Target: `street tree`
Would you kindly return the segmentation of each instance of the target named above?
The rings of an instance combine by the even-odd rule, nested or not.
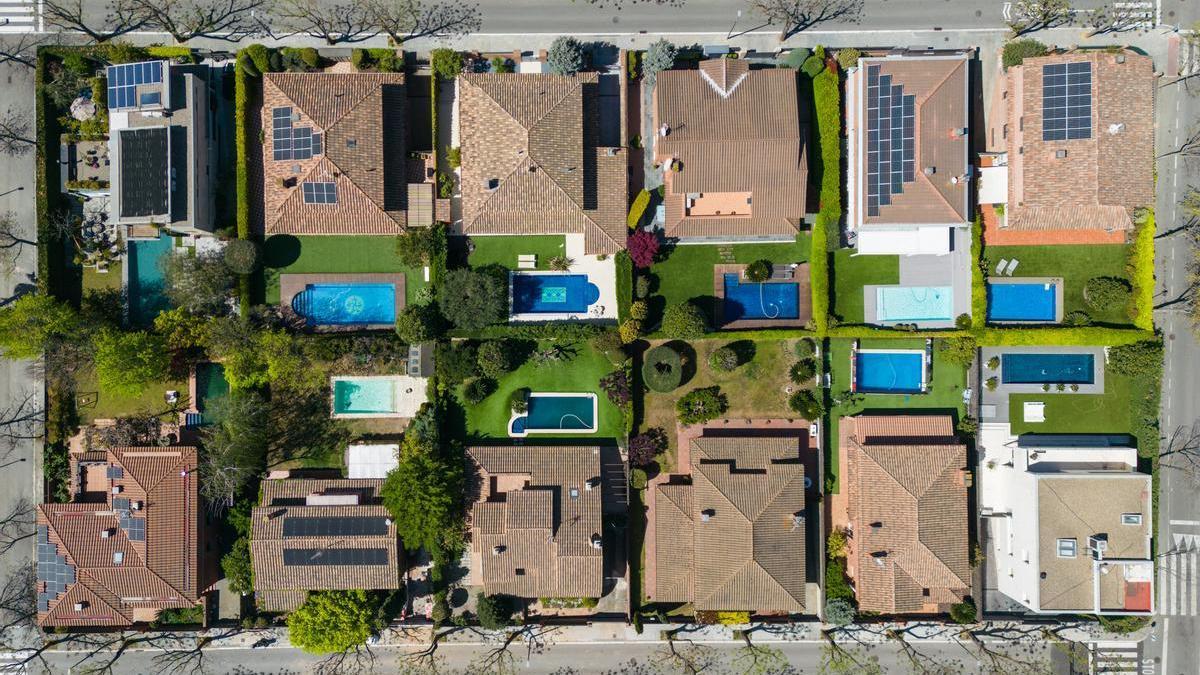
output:
[[[1171,434],[1167,442],[1162,445],[1159,456],[1160,466],[1179,472],[1191,480],[1200,483],[1200,423],[1194,423],[1190,426],[1178,426]]]
[[[43,430],[45,422],[45,407],[42,394],[33,388],[24,388],[11,395],[9,404],[0,410],[0,439],[6,440],[4,452],[0,452],[0,460],[6,460],[15,441],[41,439],[44,434]],[[0,467],[1,469],[8,462],[4,462]]]
[[[1081,22],[1088,30],[1088,36],[1127,32],[1137,30],[1146,30],[1153,25],[1153,20],[1148,20],[1144,9],[1139,9],[1127,0],[1108,0],[1106,3],[1083,14]]]
[[[37,612],[36,597],[36,574],[32,564],[13,565],[0,584],[0,634],[8,633],[11,629],[22,628],[32,628],[35,624]]]
[[[419,0],[368,0],[368,9],[372,22],[398,45],[415,38],[441,36],[464,36],[479,30],[482,24],[482,16],[478,5],[464,0],[446,0],[426,3]]]
[[[12,107],[0,115],[0,155],[17,157],[26,155],[37,145],[32,130],[32,121],[29,112]]]
[[[1019,0],[1012,5],[1010,18],[1008,24],[1014,37],[1037,31],[1058,27],[1068,24],[1072,20],[1073,12],[1071,5],[1071,0]]]
[[[7,36],[7,40],[0,44],[0,64],[14,64],[31,68],[36,65],[36,53],[38,47],[50,42],[50,34],[43,34],[31,31]]]
[[[0,214],[0,256],[5,262],[10,264],[15,263],[17,257],[24,246],[36,247],[36,241],[29,239],[24,230],[28,229],[17,217],[14,212],[10,211]]]
[[[42,11],[45,22],[49,25],[64,31],[81,33],[93,42],[104,43],[146,27],[150,19],[145,6],[145,0],[108,0],[98,7],[93,3],[82,0],[42,0]]]
[[[27,293],[0,309],[0,349],[8,359],[34,359],[41,355],[54,339],[75,340],[79,335],[81,324],[79,315],[69,304],[47,295],[39,293]]]
[[[823,675],[883,675],[884,671],[879,662],[878,656],[867,653],[867,647],[850,644],[843,644],[837,640],[841,631],[835,629],[822,631],[823,642],[821,648],[821,658],[819,672]]]
[[[288,615],[287,622],[291,643],[309,653],[326,654],[347,652],[364,645],[374,630],[376,614],[380,604],[380,597],[373,592],[361,590],[311,592],[304,603]]]
[[[861,18],[863,7],[863,0],[749,0],[750,11],[770,24],[781,27],[780,39],[785,40],[816,25],[834,21],[845,22],[857,22]]]
[[[4,556],[20,544],[29,540],[34,536],[36,516],[33,504],[26,498],[21,498],[14,503],[4,512],[0,512],[0,556]]]
[[[285,34],[303,34],[323,40],[327,45],[361,42],[371,37],[375,30],[369,0],[345,0],[331,3],[320,0],[278,0],[274,7],[274,13],[283,26]]]
[[[184,43],[196,38],[206,38],[235,42],[262,34],[264,27],[256,13],[264,7],[266,0],[142,0],[148,27],[170,34],[176,43]]]
[[[662,71],[672,69],[677,55],[677,50],[674,44],[661,38],[648,46],[642,65],[643,77],[647,83],[653,85],[656,81],[657,74]]]

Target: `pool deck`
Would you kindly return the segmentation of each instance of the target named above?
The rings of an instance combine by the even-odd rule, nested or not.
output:
[[[854,341],[850,353],[850,371],[851,391],[864,394],[905,395],[922,395],[928,393],[933,374],[932,345],[930,340],[926,338],[926,345],[924,349],[914,348],[899,348],[895,349],[879,348],[860,348],[858,339]],[[922,362],[921,383],[919,391],[894,391],[860,390],[858,386],[857,358],[860,353],[913,354],[920,355]]]
[[[285,315],[293,316],[308,322],[292,309],[292,300],[310,284],[327,283],[345,284],[350,283],[391,283],[395,285],[395,313],[397,318],[405,306],[406,278],[403,273],[362,273],[360,274],[283,274],[279,276],[280,294],[280,306]],[[381,324],[353,325],[318,325],[310,326],[314,331],[326,332],[393,329],[394,323]]]
[[[1064,315],[1063,309],[1064,305],[1064,283],[1063,278],[1057,277],[989,277],[986,283],[992,285],[1039,284],[1055,284],[1055,318],[1051,320],[988,320],[988,324],[1019,325],[1031,325],[1061,323]]]
[[[589,282],[595,285],[600,291],[600,298],[584,313],[511,313],[512,305],[511,275],[509,285],[509,323],[559,321],[586,321],[610,325],[616,323],[618,316],[618,303],[616,295],[616,281],[615,256],[608,255],[602,261],[599,256],[584,254],[584,234],[569,234],[564,236],[564,255],[573,262],[567,272],[555,272],[531,270],[516,270],[512,273],[535,275],[540,274],[548,275],[559,274],[586,275]]]
[[[980,382],[984,383],[993,376],[1000,382],[994,391],[989,391],[986,386],[980,386],[980,422],[1009,422],[1011,413],[1009,403],[1010,394],[1042,394],[1051,395],[1074,394],[1103,394],[1105,390],[1106,347],[1095,347],[1007,346],[1003,347],[985,347],[981,349],[979,364],[981,374]],[[1005,354],[1093,354],[1095,363],[1094,382],[1090,384],[1079,384],[1076,392],[1067,387],[1063,392],[1052,385],[1050,391],[1043,391],[1043,384],[1004,384],[1001,379],[1001,367],[991,371],[987,366],[988,360]]]
[[[901,323],[914,323],[921,329],[955,328],[955,317],[964,314],[971,315],[971,267],[973,263],[970,256],[970,230],[963,228],[952,229],[953,236],[951,253],[944,255],[919,255],[899,256],[899,283],[891,286],[908,287],[948,287],[952,289],[952,317],[948,320],[926,321],[879,321],[877,317],[877,290],[881,285],[867,285],[863,286],[864,300],[864,320],[868,324],[891,326]]]
[[[401,374],[368,376],[340,375],[330,377],[330,405],[331,417],[335,419],[407,418],[415,417],[420,408],[428,399],[428,378],[413,377]],[[393,383],[393,398],[394,410],[390,412],[336,412],[334,394],[335,386],[338,381],[362,381],[364,380],[387,380]]]
[[[764,328],[803,328],[812,320],[812,309],[809,268],[807,263],[801,263],[793,270],[792,279],[771,278],[765,283],[793,283],[797,285],[797,301],[798,317],[794,319],[743,319],[721,324],[724,314],[724,273],[737,273],[740,281],[746,264],[716,264],[713,269],[713,287],[714,297],[718,300],[715,304],[715,319],[723,330],[759,329]]]

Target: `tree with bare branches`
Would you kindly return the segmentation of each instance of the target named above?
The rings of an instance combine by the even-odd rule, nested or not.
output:
[[[498,640],[496,646],[490,649],[472,664],[472,671],[502,674],[516,674],[533,656],[543,653],[551,643],[551,638],[561,627],[530,624],[487,634],[480,631],[475,631]],[[515,651],[523,646],[522,650],[524,658],[518,661]]]
[[[902,630],[889,628],[883,634],[898,645],[901,653],[908,661],[911,672],[923,675],[952,675],[966,671],[966,665],[957,659],[940,660],[928,653],[920,651],[913,643],[906,639],[907,629]]]
[[[360,42],[371,37],[376,29],[368,0],[343,0],[331,4],[318,0],[278,0],[274,13],[283,26],[286,34],[304,34],[324,40],[329,45]]]
[[[0,410],[0,440],[7,441],[7,444],[0,443],[0,447],[11,446],[12,442],[22,440],[39,440],[44,436],[45,414],[44,398],[41,393],[31,388],[26,388],[12,396],[8,405]],[[0,454],[0,461],[8,455],[6,451]]]
[[[1073,15],[1071,0],[1019,0],[1013,3],[1011,18],[1008,23],[1014,37],[1037,31],[1063,26],[1071,22]]]
[[[1171,434],[1170,438],[1162,445],[1159,456],[1161,466],[1181,473],[1190,479],[1200,483],[1200,423],[1194,423],[1190,426],[1178,426]]]
[[[0,64],[10,63],[32,68],[36,65],[36,52],[38,47],[50,42],[50,35],[31,31],[7,36],[9,39],[0,44]]]
[[[415,38],[438,36],[456,36],[467,35],[480,29],[482,18],[478,5],[462,0],[446,0],[442,2],[425,3],[420,0],[367,0],[369,13],[372,23],[382,30],[398,45]]]
[[[36,144],[32,129],[32,120],[28,112],[14,108],[8,108],[0,117],[0,155],[15,156],[23,156],[32,151]]]
[[[672,668],[686,675],[697,675],[712,668],[720,662],[720,654],[714,649],[705,645],[698,644],[689,639],[679,637],[686,631],[693,630],[688,626],[662,631],[662,638],[667,643],[655,660],[658,665],[665,668]]]
[[[816,25],[834,21],[845,22],[858,22],[862,14],[863,0],[749,0],[749,6],[751,12],[771,24],[782,27],[780,39],[785,40]]]
[[[13,629],[21,628],[30,629],[34,628],[37,611],[36,606],[36,574],[32,564],[25,564],[12,567],[0,585],[0,634],[4,634]]]
[[[102,43],[144,28],[149,20],[144,0],[109,0],[99,9],[83,0],[43,0],[43,17],[50,26],[66,31],[80,33],[95,42]]]
[[[982,631],[964,630],[959,637],[970,642],[977,660],[984,665],[987,672],[1008,673],[1015,675],[1050,675],[1053,671],[1052,665],[1040,650],[1034,648],[1040,643],[1031,641],[1026,642],[985,640],[981,637]],[[1022,648],[1013,649],[1013,644],[1020,644]]]
[[[261,34],[264,29],[256,13],[265,6],[265,0],[142,0],[149,27],[168,33],[178,44],[200,37],[235,42]]]
[[[1149,21],[1143,10],[1133,6],[1126,0],[1110,0],[1105,4],[1088,11],[1081,22],[1087,29],[1089,37],[1112,33],[1119,33],[1140,30],[1144,31],[1153,26],[1152,16]]]
[[[823,630],[821,635],[824,641],[822,645],[820,671],[824,675],[882,675],[884,671],[880,665],[878,657],[867,653],[865,646],[843,644],[838,641],[837,637],[840,629]]]

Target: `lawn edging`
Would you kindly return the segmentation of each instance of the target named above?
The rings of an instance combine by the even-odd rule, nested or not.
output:
[[[1133,306],[1131,316],[1136,327],[1143,330],[1153,330],[1153,300],[1155,285],[1154,277],[1155,267],[1155,247],[1156,221],[1153,207],[1144,211],[1135,226],[1135,232],[1128,254],[1127,273],[1133,288],[1131,301]]]

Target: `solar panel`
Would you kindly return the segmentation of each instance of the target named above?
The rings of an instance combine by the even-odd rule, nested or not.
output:
[[[159,104],[162,99],[143,94],[140,103],[137,94],[137,85],[160,84],[163,80],[162,61],[149,61],[147,62],[114,65],[107,68],[107,89],[109,109],[137,108],[139,104]]]
[[[124,477],[124,472],[122,467],[110,465],[107,468],[106,474],[108,479],[120,479]]]
[[[74,566],[67,562],[65,556],[59,554],[56,545],[50,541],[48,527],[40,524],[37,528],[37,563],[36,570],[37,580],[44,585],[37,597],[39,611],[47,611],[51,602],[66,591],[69,585],[74,584],[76,579]]]
[[[283,549],[284,564],[290,566],[362,565],[388,565],[388,553],[386,548],[330,548],[328,549]]]
[[[388,526],[385,517],[291,517],[285,519],[283,525],[283,537],[314,536],[380,536],[388,534]]]
[[[308,159],[315,155],[321,154],[322,146],[319,132],[314,132],[311,127],[294,127],[293,109],[289,107],[278,107],[272,109],[272,141],[273,159],[277,161],[286,160],[299,160]]]
[[[302,184],[304,202],[310,204],[337,204],[336,184],[332,182],[306,182]]]
[[[903,85],[894,83],[891,75],[882,74],[880,66],[867,67],[867,216],[878,216],[880,207],[890,204],[893,195],[902,193],[904,183],[913,181],[915,177],[915,96],[905,94]]]
[[[113,509],[118,511],[123,510],[127,511],[130,506],[130,501],[128,498],[124,498],[114,497],[112,500]]]
[[[145,541],[145,519],[131,516],[127,513],[120,515],[120,526],[125,532],[128,538],[132,541]]]
[[[1091,138],[1092,79],[1091,62],[1048,64],[1043,66],[1042,110],[1043,114],[1043,140],[1048,141],[1086,139]]]

